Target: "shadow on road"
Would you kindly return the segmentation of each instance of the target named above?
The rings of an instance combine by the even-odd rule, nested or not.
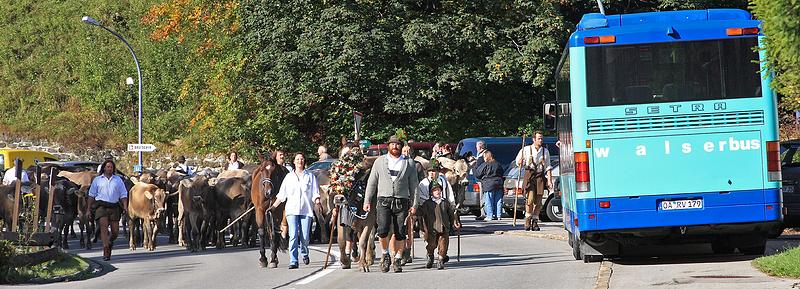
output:
[[[692,244],[688,245],[648,246],[642,246],[630,248],[625,248],[621,257],[612,259],[616,263],[626,265],[651,265],[674,264],[703,263],[723,263],[730,262],[749,261],[761,256],[759,255],[744,255],[739,253],[731,254],[714,254],[709,244]],[[800,235],[791,235],[769,240],[764,255],[773,255],[800,246]]]
[[[485,254],[461,255],[462,262],[457,262],[455,256],[451,256],[451,260],[447,263],[449,268],[470,268],[493,267],[530,266],[528,265],[545,264],[549,264],[567,262],[574,262],[568,258],[572,256],[558,252],[544,252],[546,253],[519,255]],[[550,258],[556,258],[556,260],[541,260],[544,259],[548,259]]]
[[[516,227],[514,227],[510,219],[506,220],[506,219],[499,221],[488,221],[464,220],[462,217],[462,222],[463,226],[462,231],[462,235],[481,234],[492,233],[496,231],[512,231],[517,230],[522,231],[524,228],[524,221],[518,221]],[[540,222],[539,225],[543,233],[544,232],[551,231],[556,232],[563,231],[563,227],[561,223],[553,222]]]

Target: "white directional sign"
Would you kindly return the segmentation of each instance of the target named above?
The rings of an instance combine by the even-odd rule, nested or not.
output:
[[[156,148],[153,144],[128,144],[128,149],[126,150],[133,152],[151,152],[157,149]]]
[[[359,112],[354,112],[354,119],[355,131],[355,135],[356,139],[359,139],[360,137],[360,130],[362,122],[363,114]]]

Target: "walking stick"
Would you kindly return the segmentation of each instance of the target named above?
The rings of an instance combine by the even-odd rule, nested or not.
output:
[[[517,180],[514,191],[514,204],[513,223],[513,227],[516,227],[517,223],[517,218],[518,198],[518,194],[517,189],[521,189],[524,190],[524,188],[520,188],[521,186],[521,177],[523,172],[523,168],[522,164],[518,164],[518,173]],[[524,165],[524,144],[525,136],[523,133],[522,139],[522,143],[520,152],[521,160]]]
[[[459,226],[458,230],[457,231],[457,261],[460,262],[460,253],[461,245],[460,247],[461,241],[461,232],[462,226]],[[460,225],[460,215],[458,211],[455,212],[456,220]]]
[[[411,244],[411,251],[412,262],[415,256],[414,247],[415,249],[414,242],[413,220],[412,215],[411,214],[406,218],[408,219],[407,224],[407,229],[409,237]]]
[[[323,265],[323,269],[326,269],[328,265],[329,255],[330,257],[330,252],[332,247],[333,235],[334,230],[332,228],[330,231],[330,236],[326,255],[325,260]],[[339,206],[335,206],[333,211],[331,220],[335,222],[335,223],[337,227],[339,223],[337,219],[338,217],[338,212]]]

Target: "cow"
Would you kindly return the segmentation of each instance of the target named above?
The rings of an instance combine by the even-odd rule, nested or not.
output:
[[[98,174],[94,171],[85,171],[76,173],[65,171],[61,171],[57,176],[65,178],[72,182],[78,186],[76,208],[77,206],[77,217],[79,221],[80,237],[80,244],[81,248],[91,249],[92,247],[91,236],[94,231],[94,221],[88,219],[89,209],[87,203],[88,195],[88,191],[94,178]],[[84,232],[86,233],[84,238]]]
[[[14,206],[15,194],[15,185],[0,185],[0,218],[2,218],[3,226],[7,231],[11,231],[12,227],[12,219]]]
[[[215,187],[217,207],[216,216],[217,230],[221,230],[228,225],[228,221],[233,221],[244,213],[250,205],[250,182],[251,177],[248,171],[242,170],[228,170],[221,173],[211,184]],[[240,242],[243,247],[250,247],[250,229],[254,215],[249,215],[244,217],[233,226],[233,232],[230,245],[235,246]],[[224,233],[218,231],[215,235],[217,248],[224,248],[225,244]]]
[[[179,203],[178,201],[179,210],[178,223],[185,238],[185,242],[187,249],[191,252],[195,252],[199,250],[204,250],[207,243],[207,236],[211,228],[213,231],[213,213],[215,209],[215,194],[213,189],[208,183],[208,179],[202,176],[196,176],[191,178],[181,180],[178,189]]]
[[[177,243],[181,246],[186,246],[185,240],[183,235],[184,231],[182,226],[179,222],[179,212],[180,208],[179,201],[179,194],[178,192],[181,181],[189,178],[189,176],[173,169],[166,170],[162,169],[155,173],[157,182],[163,184],[167,193],[167,197],[166,201],[167,205],[166,212],[166,225],[170,235],[169,240],[170,243]]]
[[[165,203],[166,195],[165,190],[155,185],[141,182],[135,184],[130,190],[128,196],[128,213],[129,219],[132,223],[141,218],[143,226],[143,247],[151,251],[155,250],[156,246],[156,235],[158,231],[158,222],[165,210]],[[130,240],[129,244],[131,251],[136,249],[136,234],[131,233],[129,236]]]
[[[54,245],[65,249],[69,249],[67,240],[69,229],[72,225],[76,216],[76,210],[77,196],[75,193],[79,187],[67,179],[53,176],[52,189],[49,175],[43,175],[42,179],[40,183],[41,188],[39,202],[39,206],[40,216],[46,216],[51,192],[53,195],[53,203],[51,215],[51,231],[54,235]],[[63,230],[67,231],[62,236]]]

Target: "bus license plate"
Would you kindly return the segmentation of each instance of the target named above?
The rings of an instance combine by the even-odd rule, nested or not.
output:
[[[672,210],[695,209],[703,209],[703,203],[702,199],[695,199],[691,200],[683,200],[661,201],[661,210]]]

